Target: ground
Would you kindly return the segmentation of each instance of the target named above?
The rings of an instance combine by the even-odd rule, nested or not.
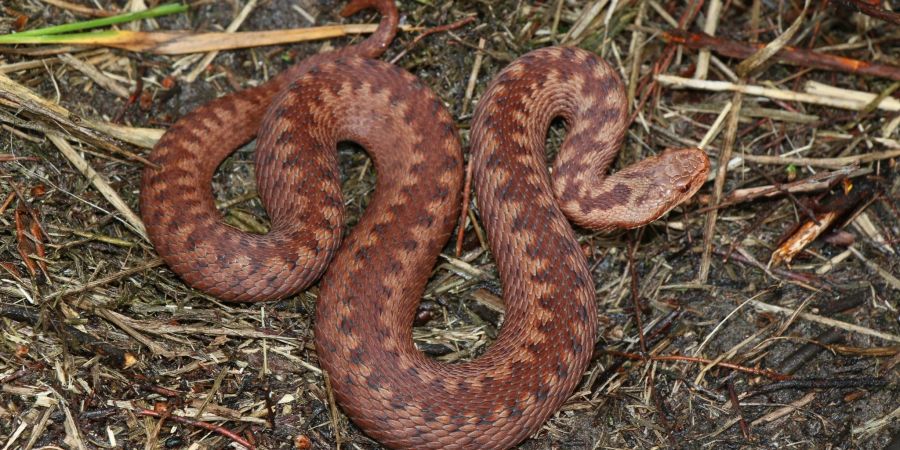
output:
[[[895,22],[858,13],[854,2],[813,2],[803,14],[803,2],[551,1],[403,1],[403,23],[427,29],[473,16],[471,23],[412,42],[421,30],[401,33],[385,55],[423,80],[447,104],[466,144],[472,111],[491,78],[506,64],[529,50],[554,44],[577,45],[609,59],[627,84],[633,119],[616,168],[669,148],[703,145],[716,168],[719,160],[747,156],[724,174],[719,208],[713,209],[718,184],[707,182],[696,198],[644,229],[603,234],[575,229],[594,275],[600,327],[593,360],[575,394],[538,434],[519,445],[523,449],[676,448],[894,448],[900,440],[898,379],[900,283],[900,178],[897,174],[900,42]],[[311,329],[317,288],[272,304],[226,304],[188,287],[167,269],[124,211],[137,211],[142,163],[126,153],[146,157],[150,150],[115,139],[109,147],[76,133],[59,145],[47,137],[66,124],[50,119],[5,88],[0,89],[0,345],[0,440],[6,448],[222,448],[244,441],[260,448],[381,448],[341,415],[318,366]],[[219,95],[260,82],[311,54],[361,37],[221,52],[193,83],[184,79],[197,60],[117,50],[50,46],[0,47],[0,73],[82,118],[161,130],[192,109]],[[467,222],[460,256],[450,241],[423,298],[414,338],[422,351],[449,362],[476,357],[488,347],[502,322],[502,287],[478,228]],[[213,184],[226,221],[245,230],[265,230],[268,222],[254,191],[252,143],[223,163]],[[321,24],[374,22],[375,14],[338,18],[341,0],[270,0],[254,6],[241,31],[312,27],[300,9]],[[793,47],[749,70],[718,41],[706,76],[699,50],[672,45],[679,20],[688,32],[699,33],[711,15],[718,19],[717,36],[734,41],[769,43],[783,35]],[[86,20],[67,3],[11,0],[0,7],[0,32]],[[339,150],[350,227],[363,211],[376,177],[364,152],[348,144]],[[183,14],[155,19],[160,29],[222,30],[245,3],[202,1]],[[884,96],[878,108],[870,97],[842,103],[823,93],[772,99],[772,94],[720,92],[708,79],[800,92],[815,82]],[[782,62],[806,48],[888,67],[876,76],[820,67],[808,59],[789,65]],[[131,100],[115,95],[57,57],[68,52],[91,63],[137,96]],[[832,219],[834,224],[785,264],[769,263],[801,225],[811,229]],[[78,2],[90,10],[121,11],[124,1]],[[60,150],[69,147],[99,175],[90,177]],[[566,131],[561,122],[548,133],[551,157]],[[694,89],[677,89],[671,76],[700,80]],[[761,158],[787,154],[812,160],[786,161]],[[753,197],[752,188],[772,186],[772,195]],[[792,181],[812,190],[785,193]],[[112,204],[109,191],[125,204]]]

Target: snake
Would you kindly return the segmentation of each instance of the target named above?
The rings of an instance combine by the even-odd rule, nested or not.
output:
[[[704,184],[710,163],[701,149],[669,149],[608,175],[628,127],[627,102],[619,75],[592,52],[563,46],[539,48],[513,61],[494,78],[478,101],[471,123],[469,158],[477,208],[503,289],[505,313],[499,334],[486,351],[471,361],[450,364],[437,361],[417,350],[412,338],[413,318],[437,260],[455,226],[462,201],[464,159],[456,123],[440,99],[413,74],[378,59],[396,34],[399,14],[392,0],[352,0],[341,15],[372,7],[382,15],[376,32],[361,43],[308,57],[264,84],[219,97],[189,113],[172,125],[153,149],[141,180],[140,211],[155,249],[168,266],[190,286],[227,301],[250,302],[284,299],[319,281],[314,327],[316,355],[341,409],[361,430],[385,446],[398,449],[507,449],[536,433],[573,393],[591,361],[597,325],[595,288],[587,262],[571,224],[603,231],[646,225],[694,194]],[[272,224],[263,236],[229,227],[216,207],[211,184],[216,169],[227,156],[256,137],[255,174],[259,196]],[[343,237],[344,215],[337,145],[347,140],[362,146],[371,157],[376,173],[376,188],[358,223]],[[545,157],[548,129],[556,119],[563,119],[567,134],[550,168]]]

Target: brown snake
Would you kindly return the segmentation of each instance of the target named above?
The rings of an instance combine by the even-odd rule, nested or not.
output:
[[[360,45],[310,57],[264,85],[219,98],[195,110],[172,126],[155,148],[150,159],[160,167],[144,170],[140,210],[158,254],[190,285],[229,301],[256,301],[282,298],[306,288],[322,274],[315,329],[317,356],[345,413],[368,434],[390,448],[469,449],[509,448],[533,433],[569,398],[590,361],[596,326],[595,288],[584,256],[564,213],[579,225],[604,230],[645,225],[693,194],[703,183],[709,162],[700,149],[670,150],[606,177],[627,127],[625,101],[619,77],[594,54],[571,48],[545,48],[523,56],[499,73],[479,102],[472,123],[470,160],[479,209],[504,289],[505,320],[498,337],[486,353],[471,362],[444,365],[416,350],[411,335],[414,313],[434,265],[453,228],[461,199],[462,155],[454,121],[436,96],[407,71],[376,60],[395,34],[398,14],[391,0],[354,0],[344,14],[375,6],[383,16],[378,31]],[[214,203],[210,179],[222,160],[258,133],[256,172],[259,194],[272,223],[268,235],[247,234],[223,224]],[[343,203],[335,148],[339,141],[355,141],[369,152],[377,172],[376,190],[362,218],[342,244]],[[568,132],[549,178],[543,156],[547,131],[554,118],[564,118]]]

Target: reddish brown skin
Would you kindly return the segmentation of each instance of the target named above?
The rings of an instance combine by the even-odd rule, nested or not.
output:
[[[140,208],[157,251],[188,284],[230,301],[254,301],[280,298],[306,288],[323,271],[315,328],[317,354],[343,410],[365,432],[388,447],[402,449],[495,449],[511,447],[535,432],[571,395],[590,361],[596,326],[595,287],[567,217],[580,224],[603,230],[647,224],[693,194],[702,184],[709,166],[705,154],[697,149],[670,150],[606,177],[627,127],[622,83],[609,66],[590,53],[572,48],[546,48],[523,56],[501,72],[478,103],[471,130],[471,159],[477,202],[504,289],[506,315],[500,334],[487,352],[470,363],[442,364],[419,353],[412,342],[412,325],[417,306],[437,258],[453,228],[460,203],[463,161],[454,122],[440,101],[410,73],[372,58],[382,49],[370,40],[355,49],[313,57],[266,85],[213,101],[174,125],[153,152],[152,160],[162,167],[145,172]],[[241,233],[222,224],[209,187],[214,169],[231,150],[253,136],[259,130],[256,162],[260,196],[272,221],[272,231],[264,236]],[[343,214],[335,147],[344,140],[360,143],[372,157],[377,173],[376,190],[363,216],[338,250]],[[544,144],[550,121],[563,117],[569,130],[550,177],[544,163]],[[396,26],[396,12],[382,4],[383,26]],[[381,29],[381,39],[393,36]]]
[[[220,97],[200,107],[178,120],[154,147],[149,159],[159,167],[144,169],[140,199],[141,216],[156,250],[172,270],[191,286],[227,301],[258,301],[282,298],[302,290],[318,279],[340,242],[343,219],[339,181],[333,154],[322,160],[309,161],[297,152],[297,145],[281,145],[271,151],[262,150],[255,154],[258,190],[272,222],[271,232],[265,236],[239,231],[225,224],[215,206],[211,183],[214,172],[224,159],[259,133],[261,141],[274,132],[275,111],[285,108],[275,101],[289,84],[321,63],[351,56],[375,58],[382,54],[396,34],[399,15],[392,0],[353,0],[340,14],[347,16],[367,7],[377,9],[382,15],[378,30],[361,44],[311,56],[264,84]],[[291,178],[302,171],[313,171],[318,182],[312,183],[302,177]]]

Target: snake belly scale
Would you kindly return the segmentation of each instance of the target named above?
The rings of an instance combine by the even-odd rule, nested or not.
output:
[[[454,120],[437,97],[414,76],[398,67],[376,60],[395,34],[398,14],[391,0],[354,0],[344,14],[373,6],[383,15],[378,31],[363,43],[309,58],[264,85],[219,98],[196,110],[173,125],[150,155],[156,166],[145,169],[141,193],[141,213],[158,254],[190,285],[232,302],[280,299],[304,289],[321,277],[315,324],[316,347],[320,365],[327,371],[338,403],[355,424],[387,447],[402,449],[507,449],[534,433],[571,395],[590,361],[596,330],[595,288],[585,259],[566,216],[580,225],[603,230],[647,224],[696,192],[704,181],[709,162],[699,149],[670,150],[606,177],[627,126],[622,83],[610,67],[591,53],[571,48],[547,48],[528,53],[500,72],[481,99],[472,121],[470,161],[478,206],[503,287],[506,312],[501,332],[486,353],[470,362],[445,365],[423,355],[412,343],[412,320],[433,266],[454,227],[461,200],[463,160]],[[214,205],[210,183],[214,171],[225,157],[257,135],[256,175],[260,197],[273,224],[269,235],[246,234],[224,225]],[[340,141],[355,141],[369,152],[377,173],[376,189],[360,221],[341,243],[343,215],[336,147]],[[550,176],[544,162],[544,143],[550,122],[557,117],[565,120],[568,132]]]

